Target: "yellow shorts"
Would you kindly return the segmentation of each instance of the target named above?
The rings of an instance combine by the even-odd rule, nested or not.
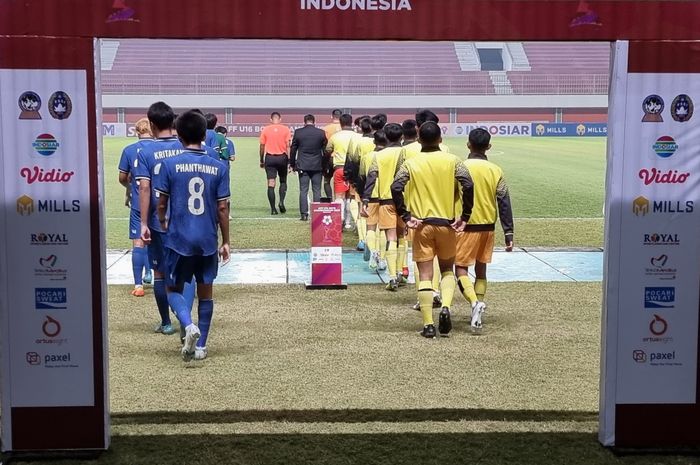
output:
[[[435,256],[442,260],[454,259],[456,251],[456,234],[453,228],[449,226],[440,226],[425,224],[415,230],[412,243],[413,253],[413,260],[418,263],[433,261]]]
[[[455,261],[456,266],[465,267],[474,265],[477,261],[481,263],[491,263],[492,259],[494,245],[495,231],[468,231],[457,234],[457,251]]]
[[[380,230],[385,230],[389,229],[402,228],[404,227],[404,223],[402,219],[398,216],[395,206],[392,204],[388,204],[379,206],[378,224]]]
[[[379,209],[379,202],[370,202],[367,206],[367,214],[368,212],[367,223],[369,225],[377,225],[378,221]]]

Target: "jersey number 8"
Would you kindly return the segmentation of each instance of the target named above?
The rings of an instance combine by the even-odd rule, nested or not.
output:
[[[189,188],[188,209],[191,214],[197,216],[204,214],[205,208],[203,195],[205,186],[203,179],[199,177],[193,177],[189,183]]]

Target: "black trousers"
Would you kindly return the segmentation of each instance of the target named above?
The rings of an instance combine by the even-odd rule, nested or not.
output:
[[[300,208],[300,212],[302,215],[309,214],[309,205],[308,200],[309,184],[311,182],[313,202],[319,202],[321,198],[321,186],[323,175],[321,171],[299,171],[300,193],[300,198],[299,202]]]

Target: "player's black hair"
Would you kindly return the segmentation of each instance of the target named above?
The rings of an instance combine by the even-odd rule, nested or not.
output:
[[[275,111],[276,112],[272,112],[270,117],[271,119],[277,117],[277,118],[281,118],[281,114],[279,112]]]
[[[381,130],[377,130],[374,134],[374,142],[377,147],[384,147],[389,144],[388,143],[386,136],[386,135],[383,129],[379,129]]]
[[[226,127],[222,126],[218,126],[214,129],[215,131],[215,132],[226,135],[228,131]]]
[[[199,113],[189,110],[178,117],[176,129],[179,137],[184,145],[190,145],[201,144],[204,140],[206,135],[207,123],[205,118]]]
[[[427,109],[423,109],[425,110],[420,110],[416,113],[415,118],[418,127],[421,127],[424,123],[429,122],[439,123],[439,117],[435,113]]]
[[[214,130],[217,125],[218,119],[216,115],[212,113],[208,113],[204,115],[206,120],[208,130]]]
[[[168,130],[172,128],[175,115],[172,108],[164,102],[160,101],[152,104],[147,111],[147,115],[149,122],[153,124],[158,130],[163,131]]]
[[[486,130],[482,128],[477,128],[472,130],[469,134],[469,143],[472,149],[478,151],[483,151],[487,150],[490,143],[491,137],[490,133]]]
[[[441,138],[442,134],[440,127],[435,123],[429,121],[420,126],[419,133],[419,138],[422,146],[427,147],[433,147],[438,145]]]
[[[383,129],[386,124],[387,120],[387,116],[384,114],[377,114],[371,118],[371,125],[373,130],[376,131],[382,129]]]
[[[396,143],[400,141],[403,135],[402,127],[399,124],[393,123],[385,125],[384,130],[387,139],[391,144]]]
[[[402,127],[404,138],[414,140],[417,136],[417,122],[412,119],[407,119],[402,123]]]
[[[361,130],[362,134],[369,134],[372,132],[371,119],[368,117],[364,117],[360,119],[359,126]]]
[[[315,116],[311,114],[308,114],[304,116],[304,123],[307,124],[314,124],[315,122]]]
[[[340,116],[339,120],[341,127],[351,127],[353,123],[352,115],[348,114],[344,114]]]
[[[342,110],[338,109],[334,109],[332,112],[332,118],[337,119],[339,119],[342,115],[343,114]]]

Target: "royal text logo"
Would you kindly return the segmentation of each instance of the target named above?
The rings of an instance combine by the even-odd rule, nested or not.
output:
[[[680,245],[679,234],[666,234],[653,233],[649,234],[643,234],[643,244],[655,246],[659,245],[672,246]]]
[[[42,233],[34,233],[30,234],[30,241],[31,245],[68,245],[69,242],[65,233]]]

